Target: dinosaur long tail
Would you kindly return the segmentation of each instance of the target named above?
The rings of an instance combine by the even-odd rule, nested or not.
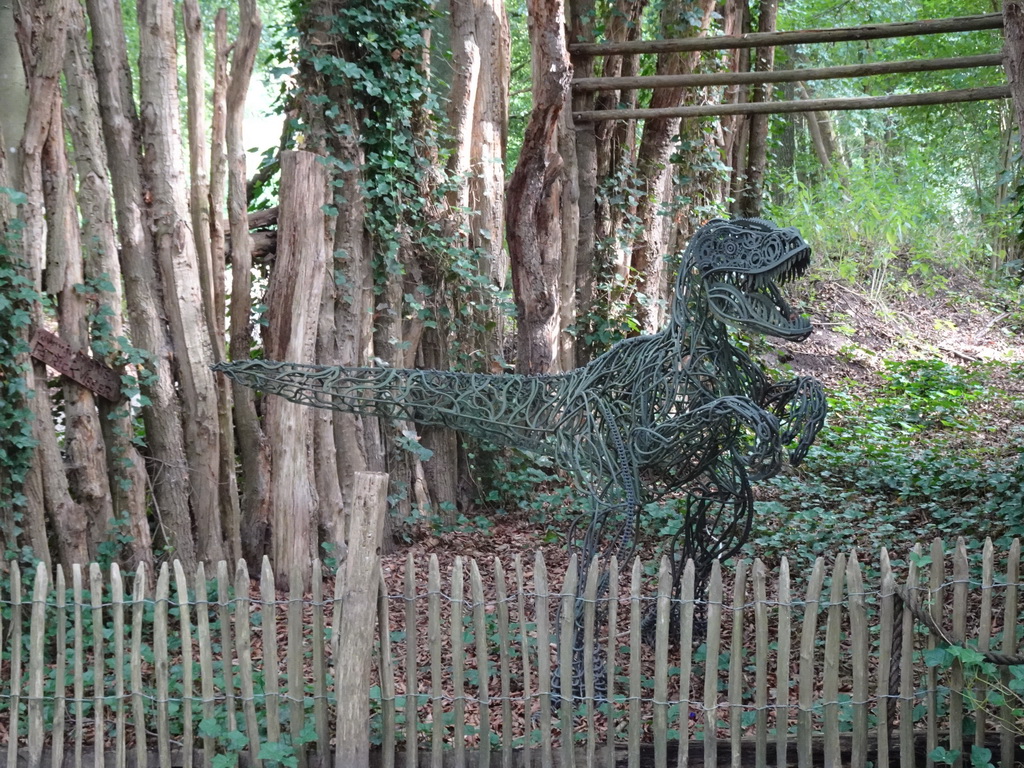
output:
[[[558,418],[557,377],[527,377],[511,375],[494,375],[412,369],[329,366],[256,360],[252,361],[216,364],[213,368],[245,386],[308,406],[393,419],[406,419],[421,425],[449,427],[496,443],[542,452]]]

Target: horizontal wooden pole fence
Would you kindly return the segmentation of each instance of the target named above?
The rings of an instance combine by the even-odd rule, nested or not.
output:
[[[667,118],[687,118],[720,115],[766,114],[877,109],[935,105],[1002,99],[1010,97],[1009,85],[976,88],[912,94],[899,94],[871,97],[833,98],[724,104],[714,104],[668,108],[647,108],[581,111],[573,113],[574,120],[580,122],[594,122],[614,120]]]
[[[314,768],[351,761],[353,752],[333,752],[340,712],[358,720],[379,765],[610,765],[644,755],[654,766],[714,764],[728,756],[745,756],[750,765],[913,765],[915,751],[986,746],[998,766],[1024,760],[1024,666],[1019,666],[1021,542],[997,553],[991,543],[959,541],[948,547],[937,541],[898,560],[852,553],[769,568],[760,559],[715,566],[706,585],[697,583],[690,563],[674,592],[670,563],[571,563],[553,574],[542,555],[484,562],[458,557],[442,565],[437,557],[375,560],[379,590],[369,590],[367,612],[355,611],[357,567],[328,571],[314,561],[309,592],[299,593],[297,573],[281,591],[267,562],[253,575],[243,563],[186,574],[179,563],[132,574],[93,565],[64,572],[8,564],[0,590],[0,762],[8,766],[147,766],[172,768],[287,765]],[[350,693],[339,707],[338,675],[351,666],[350,623],[372,624],[371,671],[355,706]]]
[[[743,72],[728,72],[678,75],[657,75],[626,77],[601,77],[579,78],[572,81],[572,87],[578,91],[597,91],[675,87],[699,87],[724,85],[798,82],[895,74],[1002,66],[1004,56],[1000,53],[937,59],[919,59],[814,68]]]
[[[933,34],[1001,29],[1003,25],[1001,12],[971,16],[824,29],[751,33],[738,36],[711,36],[656,40],[642,40],[589,43],[570,43],[568,47],[571,53],[582,55],[610,55],[651,54],[780,46],[809,43],[858,41]]]

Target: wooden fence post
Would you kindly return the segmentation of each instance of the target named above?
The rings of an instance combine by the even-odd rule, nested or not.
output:
[[[382,534],[386,505],[388,477],[385,473],[356,472],[355,477],[349,543],[344,569],[344,587],[341,606],[343,619],[340,623],[336,680],[337,711],[335,768],[365,768],[369,762],[369,744],[367,736],[368,698],[368,682],[379,586],[379,571],[376,558]]]

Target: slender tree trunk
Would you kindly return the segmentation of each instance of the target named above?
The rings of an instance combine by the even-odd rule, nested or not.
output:
[[[181,408],[171,363],[171,344],[160,306],[162,283],[156,270],[153,245],[144,222],[144,186],[142,181],[140,130],[136,114],[121,13],[118,5],[100,0],[87,0],[102,121],[116,212],[120,256],[132,343],[147,355],[145,367],[150,375],[140,377],[139,388],[150,404],[142,409],[155,510],[160,524],[160,543],[168,547],[184,562],[195,562],[195,551],[188,500],[189,482]]]
[[[143,140],[147,149],[143,156],[143,170],[152,201],[147,211],[151,228],[155,236],[155,250],[164,285],[164,308],[169,322],[182,398],[193,515],[197,533],[197,556],[204,561],[215,562],[224,558],[222,527],[219,512],[219,435],[217,429],[217,393],[211,368],[213,357],[200,282],[198,259],[188,207],[187,183],[181,150],[180,123],[178,103],[176,45],[173,4],[170,0],[139,0],[138,7],[140,38],[139,80]]]
[[[28,84],[29,100],[21,147],[21,183],[25,199],[18,216],[24,223],[21,242],[26,269],[36,291],[43,291],[43,270],[47,260],[47,233],[43,176],[45,148],[52,126],[53,116],[60,103],[59,76],[64,62],[68,7],[64,0],[51,0],[17,8],[15,14],[16,31]],[[38,468],[46,510],[57,534],[56,541],[59,560],[67,565],[89,561],[88,522],[85,509],[72,498],[56,434],[45,365],[33,360],[27,384],[34,393],[32,400],[36,446],[35,464]],[[37,304],[32,311],[34,326],[43,325],[42,306]]]
[[[529,0],[530,36],[534,59],[534,102],[518,164],[509,183],[506,201],[507,234],[518,320],[517,371],[534,375],[552,371],[558,350],[560,257],[562,242],[560,223],[562,184],[562,162],[558,154],[559,120],[569,101],[571,72],[565,37],[564,4],[560,1]]]
[[[68,54],[65,69],[68,97],[65,113],[72,141],[79,185],[78,202],[81,218],[85,276],[94,287],[97,306],[94,335],[93,354],[112,365],[118,365],[119,339],[126,334],[122,308],[124,303],[106,148],[103,142],[96,79],[87,45],[84,9],[75,2],[71,7],[71,21],[68,32]],[[134,428],[125,403],[112,404],[100,397],[98,404],[105,445],[114,518],[127,517],[129,540],[126,563],[132,567],[142,563],[152,565],[152,543],[146,507],[146,478],[144,461],[134,443]]]
[[[225,209],[227,176],[226,133],[229,46],[227,42],[227,14],[225,8],[220,8],[215,16],[214,29],[214,80],[212,99],[210,182],[209,189],[211,259],[214,327],[213,334],[215,360],[224,357],[226,305],[226,284]],[[236,467],[236,445],[232,385],[224,376],[217,376],[216,381],[218,392],[218,421],[221,444],[219,474],[220,503],[222,509],[224,532],[231,559],[236,562],[244,556],[241,535],[241,510]]]
[[[231,358],[239,361],[249,359],[251,343],[252,279],[252,262],[247,210],[245,151],[242,132],[244,103],[254,63],[261,25],[254,0],[239,0],[239,18],[242,23],[234,51],[227,94],[226,137],[228,160],[228,204],[232,253],[232,273],[230,343]],[[269,449],[256,412],[254,392],[236,383],[232,387],[239,450],[243,477],[241,535],[245,559],[257,563],[267,551],[270,540],[270,524]]]
[[[477,0],[450,0],[450,46],[452,53],[452,73],[448,97],[448,118],[452,149],[448,162],[448,173],[459,181],[451,202],[455,207],[464,208],[468,206],[469,198],[468,176],[470,172],[473,127],[481,66],[481,50],[476,38],[475,14],[479,11]]]
[[[217,320],[215,314],[216,304],[214,294],[211,242],[211,215],[206,135],[205,50],[201,16],[197,0],[184,0],[182,6],[186,59],[187,120],[190,173],[189,203],[197,255],[198,274],[202,298],[215,361],[223,360],[222,341],[216,336]]]
[[[640,195],[636,216],[639,223],[632,249],[631,266],[638,278],[638,291],[649,298],[637,306],[637,318],[643,333],[653,333],[661,326],[662,318],[660,299],[665,267],[666,229],[660,210],[665,203],[662,192],[671,176],[669,160],[679,133],[680,118],[658,118],[646,122],[638,154],[637,172]],[[707,34],[715,5],[713,0],[667,4],[662,11],[662,32],[667,36],[703,36]],[[657,74],[673,75],[691,73],[699,61],[699,54],[659,54]],[[685,95],[684,88],[655,89],[651,103],[652,108],[681,106]],[[678,18],[697,18],[701,19],[698,25],[680,28]]]
[[[22,142],[29,106],[29,94],[17,38],[14,15],[10,3],[5,0],[0,3],[0,101],[6,108],[0,116],[0,187],[22,189]],[[21,538],[16,534],[15,507],[14,499],[5,495],[0,504],[0,542],[7,548],[16,549],[27,543],[37,557],[51,567],[47,528],[42,464],[35,447],[11,445],[9,458],[30,460],[20,488],[17,470],[4,468],[0,472],[6,493],[15,494],[20,491],[24,498],[21,525],[25,535]],[[0,241],[7,249],[6,263],[30,281],[34,277],[23,260],[25,246],[21,231],[13,225],[19,214],[12,196],[0,192]],[[31,360],[27,351],[31,326],[25,326],[18,341],[22,349],[13,360],[13,372],[21,381],[9,380],[6,391],[11,393],[10,404],[19,403],[21,413],[32,411],[33,404],[29,399],[33,390],[34,377]],[[19,308],[34,311],[26,299]],[[29,435],[36,430],[33,418],[28,425]],[[7,439],[14,439],[16,435],[8,434]]]
[[[632,186],[637,160],[636,156],[638,128],[637,121],[612,121],[596,126],[598,178],[603,189],[595,208],[595,230],[597,240],[601,245],[595,273],[599,272],[602,283],[615,285],[604,300],[615,297],[625,284],[629,274],[630,259],[629,244],[635,234],[629,223],[635,211],[635,191]],[[635,40],[639,38],[642,18],[648,0],[616,0],[615,6],[609,9],[606,21],[606,37],[610,40]],[[639,55],[617,56],[608,56],[604,65],[604,75],[629,77],[637,74],[640,64]],[[597,95],[596,108],[634,108],[637,103],[637,90],[630,89]],[[581,304],[577,312],[593,313],[595,308]],[[596,307],[596,313],[605,315],[608,307]],[[598,344],[594,352],[604,351]]]
[[[59,330],[62,339],[83,353],[90,347],[88,294],[79,291],[85,280],[77,207],[72,190],[71,174],[66,154],[61,104],[55,101],[49,136],[43,153],[44,193],[48,217],[47,238],[48,269],[46,277],[49,292],[57,297]],[[68,475],[71,493],[81,507],[87,520],[85,549],[94,560],[99,544],[105,541],[113,512],[103,437],[94,393],[67,377],[63,377],[63,400],[65,425],[63,450],[68,462]]]
[[[469,214],[467,247],[477,255],[477,273],[489,287],[478,286],[470,293],[479,322],[460,332],[460,345],[466,359],[458,361],[463,367],[493,371],[500,367],[507,321],[500,308],[495,306],[493,288],[505,288],[508,260],[504,247],[505,154],[507,141],[510,64],[510,33],[503,0],[473,0],[473,32],[479,64],[468,136],[463,137],[468,148],[469,175],[465,188]],[[485,326],[493,330],[482,331]]]
[[[334,204],[343,212],[336,219],[330,250],[331,256],[321,309],[322,321],[317,341],[317,363],[352,366],[366,365],[371,354],[373,313],[376,302],[371,269],[371,254],[364,222],[365,212],[361,171],[365,162],[359,136],[360,120],[352,104],[351,94],[344,86],[328,87],[323,95],[340,110],[340,119],[353,130],[328,146],[323,111],[306,101],[301,102],[303,123],[309,126],[306,148],[336,157],[339,162],[333,173]],[[348,517],[353,501],[355,473],[385,468],[376,419],[348,413],[332,413],[329,422],[318,418],[315,428],[317,476],[330,484],[335,477],[340,485],[341,505],[337,501],[334,488],[321,484],[322,522],[337,557],[344,554],[348,531]],[[334,39],[326,21],[330,15],[330,2],[320,0],[312,5],[306,17],[311,25],[302,30],[303,45],[308,49],[333,50]],[[325,86],[308,60],[302,59],[298,78],[311,93],[318,95]]]
[[[322,209],[326,202],[327,179],[324,167],[313,153],[288,151],[281,155],[281,198],[277,254],[268,289],[267,302],[269,311],[264,350],[270,359],[303,362],[313,362],[319,302],[310,302],[309,297],[322,295],[324,281],[325,225]],[[271,450],[271,509],[273,562],[277,573],[287,578],[298,572],[308,582],[310,563],[317,550],[318,502],[311,458],[312,448],[312,410],[279,397],[266,400],[266,431]]]
[[[725,162],[733,171],[723,185],[722,197],[730,195],[736,186],[734,178],[737,174],[737,168],[744,163],[738,161],[739,154],[736,149],[741,142],[741,136],[747,123],[746,116],[737,115],[721,116],[719,122],[721,152]],[[726,0],[723,11],[722,34],[728,36],[737,36],[749,30],[749,9],[747,0]],[[727,60],[727,71],[740,72],[749,70],[749,48],[726,52]],[[740,85],[724,87],[721,102],[725,104],[747,102],[749,89]]]
[[[325,534],[325,540],[332,545],[332,555],[339,559],[346,550],[346,530],[345,501],[342,490],[338,464],[338,451],[335,430],[335,412],[324,409],[315,409],[312,415],[313,421],[314,461],[313,470],[316,492],[319,502],[319,520]],[[339,361],[336,323],[337,293],[334,264],[332,258],[326,260],[316,336],[315,361],[321,364],[337,365]],[[333,250],[325,247],[326,252]]]
[[[750,118],[750,134],[748,150],[747,181],[739,201],[739,207],[742,214],[748,217],[757,217],[761,215],[765,169],[767,158],[767,144],[769,116],[765,114],[752,114]],[[759,7],[758,32],[763,33],[775,31],[778,6],[778,0],[762,0]],[[757,48],[754,69],[759,72],[767,72],[772,70],[774,65],[774,47]],[[771,85],[766,83],[754,86],[753,102],[768,102],[771,97]]]
[[[1004,66],[1010,87],[1022,150],[1024,150],[1024,0],[1003,0],[1004,37],[1005,41]]]
[[[629,256],[626,243],[629,239],[625,223],[633,211],[624,201],[633,197],[629,182],[636,166],[636,121],[609,121],[595,124],[585,123],[578,128],[593,131],[594,152],[588,150],[589,136],[578,134],[577,158],[579,163],[581,232],[593,229],[593,248],[588,250],[587,243],[581,241],[577,267],[577,316],[580,320],[580,330],[584,336],[595,330],[594,318],[607,316],[609,297],[616,293],[628,274]],[[641,19],[647,0],[617,0],[608,10],[604,22],[606,40],[621,41],[638,39]],[[639,56],[610,55],[604,59],[601,75],[614,77],[635,75],[639,64]],[[606,109],[636,106],[636,90],[602,92],[595,95],[594,109]],[[580,343],[578,338],[576,349],[576,365],[584,365],[593,355],[605,351],[603,342]],[[582,7],[579,13],[573,13],[574,24],[583,24],[589,17],[588,10]],[[598,284],[616,286],[598,295]],[[593,184],[587,183],[585,174],[593,174]],[[591,215],[590,198],[591,188],[594,196]],[[580,29],[573,33],[592,34]],[[592,217],[592,228],[585,224]],[[600,62],[594,61],[595,73]]]
[[[566,101],[558,120],[557,151],[563,163],[560,173],[561,185],[559,205],[560,213],[559,225],[561,238],[558,308],[557,348],[554,372],[570,370],[575,366],[575,337],[570,331],[575,325],[577,317],[576,284],[580,218],[579,197],[580,193],[575,130],[572,117],[570,91],[566,96]],[[572,64],[568,64],[570,73]]]
[[[19,154],[24,130],[29,98],[25,72],[16,38],[13,8],[14,0],[0,0],[0,103],[5,106],[0,112],[0,133],[4,138],[4,143],[0,150],[8,153],[6,165],[7,185],[14,189],[21,189],[21,159]]]
[[[595,293],[596,277],[594,273],[596,240],[596,217],[598,170],[596,124],[590,120],[575,125],[577,197],[579,223],[576,250],[575,298],[576,302],[575,311],[577,316],[591,311]],[[574,41],[595,42],[594,22],[596,11],[595,0],[576,0],[570,4],[570,23],[569,38]],[[575,78],[594,77],[596,61],[594,56],[574,56],[570,55]],[[595,92],[582,92],[573,94],[572,111],[588,111],[594,108],[596,97]],[[571,367],[579,367],[587,362],[586,345],[576,343]]]

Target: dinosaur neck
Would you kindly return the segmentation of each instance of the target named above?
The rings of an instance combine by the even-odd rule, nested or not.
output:
[[[673,337],[680,359],[688,358],[693,366],[706,372],[709,377],[717,382],[717,394],[745,394],[757,400],[761,395],[764,377],[756,363],[744,352],[733,344],[727,326],[711,310],[702,278],[691,270],[684,270],[678,280],[671,319],[666,331]]]

